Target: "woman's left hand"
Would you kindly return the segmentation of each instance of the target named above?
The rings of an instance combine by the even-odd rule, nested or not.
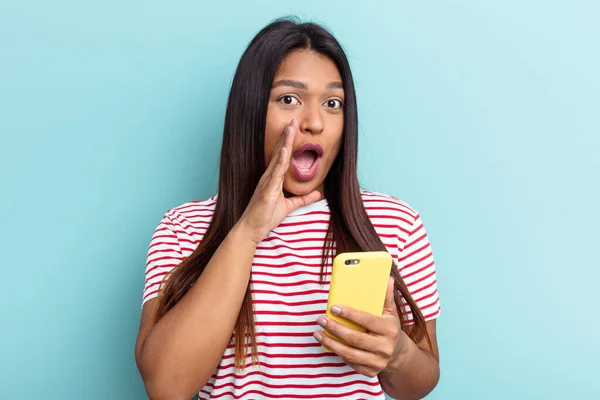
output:
[[[368,332],[359,332],[324,316],[319,317],[318,323],[329,332],[348,343],[343,343],[319,331],[315,332],[314,336],[321,344],[335,353],[348,363],[354,370],[369,377],[374,377],[389,367],[391,362],[402,359],[410,344],[410,339],[402,330],[393,294],[394,280],[390,277],[382,317],[378,317],[349,307],[335,306],[331,308],[332,313],[344,319],[355,323],[365,328]]]

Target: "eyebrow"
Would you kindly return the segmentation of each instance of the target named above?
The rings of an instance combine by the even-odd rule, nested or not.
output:
[[[338,81],[336,81],[328,84],[327,87],[329,89],[343,89],[343,83]]]
[[[308,90],[308,87],[306,83],[294,80],[281,80],[273,83],[273,88],[284,86],[288,86],[293,87],[299,89]],[[343,89],[343,85],[342,82],[336,81],[335,82],[331,82],[327,85],[327,89]]]

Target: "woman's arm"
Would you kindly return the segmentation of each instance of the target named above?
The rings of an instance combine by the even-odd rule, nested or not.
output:
[[[252,260],[256,246],[242,226],[237,226],[229,234],[217,250],[200,277],[184,297],[162,318],[154,326],[153,319],[158,300],[154,299],[147,302],[144,306],[136,348],[136,359],[150,399],[182,399],[189,400],[208,380],[217,366],[231,337],[246,290],[249,280]]]
[[[426,321],[426,328],[431,340],[432,348],[430,349],[427,342],[424,338],[420,343],[416,344],[409,339],[407,349],[393,358],[387,368],[379,374],[380,381],[385,392],[390,396],[396,399],[421,399],[431,392],[437,384],[440,376],[439,359],[439,355],[436,334],[436,320]],[[407,334],[401,332],[402,336]]]
[[[249,281],[253,256],[259,242],[293,210],[317,201],[322,195],[316,190],[307,195],[286,198],[283,193],[283,180],[289,165],[297,124],[292,121],[284,133],[275,149],[268,168],[260,180],[251,200],[239,221],[222,242],[199,278],[182,299],[154,325],[153,318],[157,305],[157,300],[150,300],[145,304],[136,345],[136,359],[150,399],[188,400],[206,384],[220,361],[233,332]]]

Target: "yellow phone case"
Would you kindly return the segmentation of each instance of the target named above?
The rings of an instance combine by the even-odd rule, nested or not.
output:
[[[337,305],[350,307],[378,316],[382,315],[392,264],[392,257],[388,252],[382,251],[368,252],[342,253],[337,255],[334,259],[326,316],[351,328],[364,332],[365,329],[353,323],[332,314],[330,310],[332,306]],[[326,334],[343,342],[345,342],[326,330]],[[325,352],[329,350],[323,346]]]

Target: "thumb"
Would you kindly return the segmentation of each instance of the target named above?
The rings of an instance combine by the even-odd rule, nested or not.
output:
[[[390,277],[388,284],[385,302],[384,304],[383,315],[388,314],[397,315],[397,309],[396,304],[394,299],[394,295],[395,281],[393,277]]]

